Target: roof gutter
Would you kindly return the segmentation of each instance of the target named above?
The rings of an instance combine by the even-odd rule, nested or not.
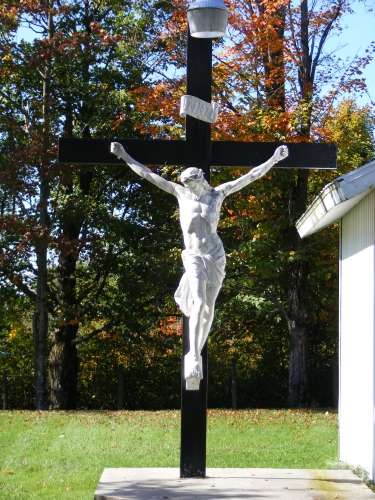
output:
[[[367,195],[368,191],[375,187],[375,160],[365,165],[336,179],[324,187],[297,222],[296,226],[301,238],[310,235],[340,219],[365,196]]]

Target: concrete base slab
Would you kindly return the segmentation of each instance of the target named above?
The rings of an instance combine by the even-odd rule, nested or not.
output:
[[[222,499],[239,500],[251,499],[256,500],[272,499],[277,500],[358,500],[375,499],[374,493],[367,487],[349,470],[308,470],[268,469],[229,469],[211,468],[206,470],[207,478],[179,478],[179,469],[169,468],[119,468],[117,469],[105,469],[94,496],[94,500],[117,500],[130,499],[153,500],[189,500],[193,499],[206,500],[218,500]]]

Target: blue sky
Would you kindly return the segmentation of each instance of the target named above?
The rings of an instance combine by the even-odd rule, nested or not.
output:
[[[353,2],[353,9],[355,13],[351,15],[346,15],[343,20],[342,25],[346,27],[339,36],[329,40],[330,47],[334,49],[340,46],[344,46],[336,54],[342,58],[353,58],[357,54],[360,56],[365,54],[365,50],[371,43],[375,41],[375,12],[368,12],[362,3],[357,2]],[[361,97],[357,96],[357,102],[361,105],[375,103],[375,59],[367,67],[363,75],[366,79],[369,90],[370,97],[365,95]]]

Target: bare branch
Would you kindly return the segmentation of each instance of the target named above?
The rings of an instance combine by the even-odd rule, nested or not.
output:
[[[100,328],[95,330],[94,330],[89,334],[85,335],[85,336],[74,339],[70,342],[70,345],[73,346],[87,341],[91,339],[101,333],[105,331],[105,329],[104,328]]]
[[[340,15],[342,11],[342,3],[340,2],[336,9],[335,13],[331,20],[326,25],[320,40],[317,50],[316,56],[314,57],[311,69],[311,80],[314,81],[315,73],[317,66],[319,62],[320,56],[324,45],[335,21],[337,20]],[[312,52],[311,55],[312,57]]]
[[[275,304],[279,311],[284,317],[288,323],[289,325],[290,320],[289,315],[287,311],[280,302],[275,295],[274,295],[268,290],[264,288],[265,298],[266,298],[270,301]]]
[[[22,104],[19,104],[0,89],[0,96],[2,96],[6,101],[10,103],[24,115],[29,121],[35,125],[35,123],[31,116],[27,111]]]
[[[31,290],[22,280],[18,280],[15,284],[18,289],[34,303],[35,303],[36,299],[36,293]]]

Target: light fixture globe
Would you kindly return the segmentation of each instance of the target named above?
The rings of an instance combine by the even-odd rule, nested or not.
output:
[[[189,8],[187,12],[189,27],[191,36],[198,38],[217,38],[225,35],[228,18],[228,9],[224,3],[220,0],[195,0]]]

